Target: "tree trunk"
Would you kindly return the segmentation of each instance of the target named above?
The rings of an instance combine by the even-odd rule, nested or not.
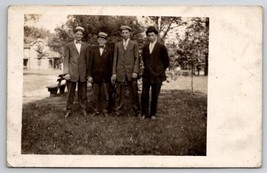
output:
[[[192,65],[191,70],[191,89],[192,95],[194,93],[193,82],[194,69],[194,65]]]
[[[205,56],[205,62],[204,71],[204,75],[207,76],[208,74],[208,52]]]

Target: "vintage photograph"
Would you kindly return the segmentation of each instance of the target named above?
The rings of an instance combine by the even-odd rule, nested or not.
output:
[[[23,61],[23,93],[21,143],[21,154],[52,155],[141,155],[207,156],[207,101],[209,46],[209,18],[197,16],[192,17],[170,16],[135,16],[113,15],[86,15],[64,14],[55,16],[51,13],[42,13],[38,14],[24,14]]]
[[[68,167],[83,168],[87,167],[122,168],[241,168],[257,168],[262,166],[262,92],[263,8],[256,6],[71,6],[67,5],[55,6],[51,5],[43,6],[18,5],[8,7],[7,94],[7,167]]]

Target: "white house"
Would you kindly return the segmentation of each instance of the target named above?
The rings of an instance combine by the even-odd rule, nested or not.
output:
[[[23,61],[24,69],[60,69],[62,65],[61,59],[61,55],[57,52],[54,51],[48,46],[46,41],[38,38],[38,39],[29,44],[25,44],[24,47],[24,54]]]

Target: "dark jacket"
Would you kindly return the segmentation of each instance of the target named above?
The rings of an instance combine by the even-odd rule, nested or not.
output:
[[[169,66],[169,58],[167,50],[165,46],[166,45],[160,44],[162,43],[157,42],[154,47],[152,52],[150,55],[149,48],[149,44],[147,44],[143,47],[142,56],[144,64],[144,71],[142,76],[143,78],[143,82],[158,83],[160,83],[166,80],[166,76],[165,71]]]
[[[100,51],[98,46],[93,48],[90,51],[90,56],[89,77],[90,75],[93,79],[94,84],[95,83],[110,82],[111,80],[112,71],[113,53],[111,50],[106,47],[105,47],[103,51],[102,56],[100,55]]]
[[[88,71],[89,69],[87,68],[89,63],[88,44],[84,43],[81,44],[81,48],[80,55],[74,43],[74,41],[71,42],[66,44],[64,51],[63,71],[64,74],[70,74],[70,81],[74,82],[78,82],[79,78],[81,82],[85,82],[87,79],[88,75]]]

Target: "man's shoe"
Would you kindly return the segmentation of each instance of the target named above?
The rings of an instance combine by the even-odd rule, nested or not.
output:
[[[121,116],[121,113],[119,112],[115,112],[115,116],[117,117]]]
[[[106,112],[104,112],[103,115],[104,117],[108,117],[110,115]]]
[[[100,113],[99,112],[95,112],[94,114],[93,112],[93,116],[99,116]]]
[[[151,116],[152,121],[153,120],[156,119],[156,116]]]
[[[87,112],[84,110],[83,109],[81,113],[83,116],[87,116]]]
[[[136,115],[139,119],[140,117],[141,119],[142,115],[141,113],[137,113]]]
[[[71,115],[71,111],[67,111],[65,115],[65,118],[69,117]]]

